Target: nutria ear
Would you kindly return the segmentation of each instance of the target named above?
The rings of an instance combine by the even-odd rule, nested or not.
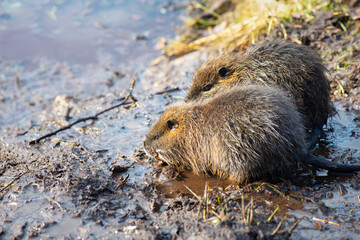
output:
[[[229,70],[225,67],[220,67],[218,71],[219,76],[222,77],[228,77],[229,73]]]
[[[170,130],[174,130],[178,127],[178,123],[177,120],[173,119],[169,119],[166,124],[167,126]]]

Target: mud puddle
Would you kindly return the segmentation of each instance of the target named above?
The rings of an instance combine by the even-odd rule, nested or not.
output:
[[[173,198],[181,194],[187,194],[194,197],[193,193],[199,196],[203,196],[205,191],[206,191],[207,187],[211,189],[225,189],[233,184],[229,183],[231,182],[224,181],[212,176],[207,177],[205,176],[198,176],[194,174],[186,172],[181,176],[182,180],[173,180],[169,181],[165,180],[164,182],[157,185],[157,189],[165,194],[165,197],[169,198]]]

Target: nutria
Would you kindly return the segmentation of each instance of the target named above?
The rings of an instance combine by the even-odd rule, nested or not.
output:
[[[187,169],[199,174],[213,174],[240,184],[260,179],[267,180],[280,177],[287,178],[297,170],[297,161],[303,161],[336,171],[340,167],[349,167],[349,165],[331,163],[327,165],[328,161],[313,157],[309,158],[305,137],[305,132],[302,120],[291,97],[283,90],[263,85],[251,85],[243,86],[239,85],[232,88],[223,88],[212,98],[199,101],[190,101],[170,106],[152,127],[145,139],[144,146],[147,153],[162,160],[177,169]],[[351,165],[349,169],[343,168],[339,170],[343,172],[360,170],[360,166]]]
[[[191,101],[170,106],[167,110],[153,126],[147,135],[144,144],[146,151],[151,155],[155,155],[170,165],[191,170],[198,174],[208,173],[232,180],[240,184],[259,179],[266,179],[276,177],[288,177],[296,167],[297,160],[302,158],[306,155],[305,136],[300,117],[292,100],[284,91],[264,86],[250,85],[245,87],[239,86],[227,89],[223,89],[211,99],[198,102]]]
[[[321,129],[323,125],[327,123],[327,119],[336,113],[335,109],[329,97],[329,81],[327,77],[327,70],[322,64],[322,59],[318,54],[307,47],[290,42],[280,40],[268,41],[249,48],[244,54],[226,54],[217,58],[209,60],[200,67],[195,74],[190,88],[185,101],[204,99],[211,97],[221,88],[232,86],[238,83],[263,84],[267,85],[278,84],[284,89],[290,92],[295,99],[298,108],[303,117],[306,130],[311,132]]]

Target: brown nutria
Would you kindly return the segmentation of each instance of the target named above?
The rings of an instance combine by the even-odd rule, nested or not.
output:
[[[241,184],[259,179],[272,179],[280,177],[286,178],[296,171],[298,161],[336,172],[352,172],[360,170],[360,166],[334,163],[330,162],[323,158],[310,155],[308,151],[302,119],[293,101],[283,89],[260,85],[250,85],[244,86],[238,85],[232,88],[223,88],[212,98],[199,101],[191,101],[170,106],[151,128],[144,142],[144,147],[149,156],[156,157],[177,169],[187,169],[199,174],[204,174],[208,173],[232,180],[237,183]]]
[[[336,112],[329,96],[329,81],[326,75],[327,70],[322,64],[322,59],[318,54],[307,47],[293,43],[281,40],[267,41],[249,48],[244,54],[227,54],[214,59],[209,60],[200,67],[195,74],[190,88],[185,101],[204,99],[211,97],[220,89],[224,87],[234,86],[238,83],[247,84],[263,84],[268,85],[277,84],[290,93],[295,98],[295,102],[304,120],[306,130],[314,131],[317,129],[321,129],[329,117],[333,116]]]
[[[191,170],[199,175],[208,173],[233,180],[234,182],[242,184],[256,179],[271,179],[275,177],[288,177],[296,170],[297,162],[306,156],[307,152],[304,138],[305,134],[300,116],[291,98],[282,90],[260,85],[249,85],[222,89],[212,98],[202,101],[192,101],[171,106],[159,119],[153,126],[147,135],[144,144],[145,149],[148,154],[155,156],[172,166]]]

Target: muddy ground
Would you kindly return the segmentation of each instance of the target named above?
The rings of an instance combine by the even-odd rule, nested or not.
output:
[[[151,66],[151,60],[160,55],[160,49],[165,40],[161,37],[174,38],[175,34],[172,25],[181,25],[179,17],[185,13],[183,2],[148,1],[145,8],[137,1],[125,8],[120,1],[99,4],[89,1],[75,4],[65,0],[54,7],[46,3],[36,5],[26,0],[19,5],[12,1],[5,1],[6,5],[0,5],[0,19],[8,28],[2,27],[0,71],[0,106],[2,113],[0,117],[0,239],[42,238],[87,238],[212,239],[236,238],[247,239],[276,238],[311,239],[316,238],[339,239],[356,239],[360,232],[360,175],[335,175],[326,171],[306,168],[300,169],[297,178],[276,184],[258,183],[240,187],[212,178],[198,177],[188,173],[177,174],[161,164],[145,158],[142,151],[142,142],[149,127],[170,103],[183,100],[194,70],[209,56],[206,49],[173,59],[166,59],[156,66]],[[289,38],[307,45],[320,52],[331,74],[332,97],[338,110],[338,115],[330,121],[314,152],[325,156],[331,161],[360,164],[360,65],[360,6],[354,4],[348,12],[349,17],[331,12],[317,12],[313,20],[306,22],[299,16],[293,24],[284,26]],[[96,121],[89,120],[43,140],[38,144],[29,145],[30,141],[76,120],[96,113],[112,105],[119,104],[128,93],[135,70],[136,80],[132,95],[134,99],[126,104],[100,115]],[[15,17],[27,8],[36,8],[39,13],[28,31],[17,28],[24,19]],[[130,17],[135,27],[118,19],[120,9]],[[57,29],[56,20],[63,18],[76,22]],[[279,28],[270,33],[270,38],[283,37],[283,30]],[[20,33],[29,37],[27,41],[19,39]],[[206,181],[211,186],[204,192]],[[77,43],[69,48],[69,42]]]

